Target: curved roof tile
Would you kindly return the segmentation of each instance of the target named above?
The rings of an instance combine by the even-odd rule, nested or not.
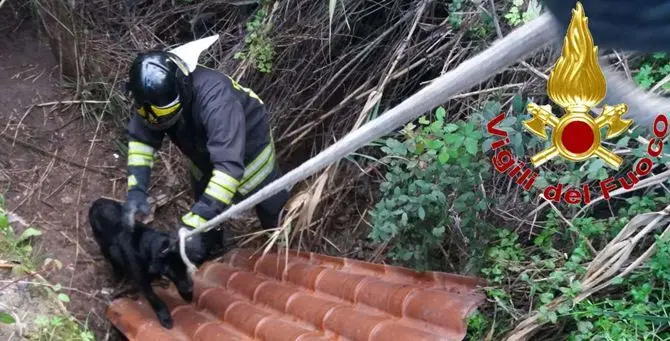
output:
[[[364,341],[399,340],[407,341],[422,340],[463,340],[467,329],[466,318],[486,297],[476,289],[484,282],[477,278],[437,272],[418,272],[404,268],[306,252],[293,251],[260,255],[249,249],[238,249],[228,253],[222,260],[206,262],[198,271],[195,278],[194,298],[190,305],[184,302],[171,284],[167,289],[156,287],[156,292],[170,308],[175,324],[169,331],[161,327],[144,297],[136,301],[126,298],[116,299],[108,308],[107,315],[114,325],[131,341],[169,340],[182,341],[258,340],[273,341],[295,341],[339,340]]]

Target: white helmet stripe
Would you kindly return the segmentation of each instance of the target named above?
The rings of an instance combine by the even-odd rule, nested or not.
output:
[[[174,54],[184,61],[189,72],[193,72],[198,64],[198,60],[202,52],[211,46],[214,42],[218,40],[219,36],[220,35],[216,34],[209,37],[203,38],[184,44],[169,51],[169,52]]]

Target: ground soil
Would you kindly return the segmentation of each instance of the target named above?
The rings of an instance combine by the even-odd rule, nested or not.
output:
[[[39,31],[38,25],[29,18],[21,19],[6,6],[0,10],[0,144],[0,183],[8,210],[22,217],[31,225],[43,231],[34,248],[42,258],[59,259],[64,266],[60,272],[43,274],[50,283],[60,283],[71,299],[66,307],[75,317],[89,326],[95,334],[97,340],[125,340],[104,315],[111,300],[121,295],[136,294],[128,282],[118,283],[112,279],[111,269],[100,253],[91,235],[87,211],[93,201],[101,196],[125,201],[126,160],[117,149],[117,143],[123,131],[110,120],[104,120],[100,127],[86,115],[79,104],[53,103],[73,100],[73,91],[64,87],[58,62],[51,50],[47,39]],[[169,198],[152,215],[152,226],[164,230],[173,227],[175,220],[189,208],[188,181],[174,171],[166,176],[160,159],[154,172],[155,182],[151,190],[152,194]],[[231,223],[235,235],[246,232],[258,224],[255,219],[246,217]],[[171,158],[179,158],[175,146],[167,142],[163,152]],[[250,243],[249,247],[260,246],[259,241]],[[173,167],[180,162],[171,160]],[[25,227],[18,226],[18,234]]]
[[[87,321],[99,340],[118,339],[105,316],[105,309],[111,298],[107,292],[114,288],[107,265],[103,262],[92,239],[87,218],[87,209],[92,201],[102,196],[122,198],[119,183],[122,179],[114,179],[114,169],[122,169],[124,160],[117,155],[112,141],[101,138],[110,136],[104,131],[97,131],[83,118],[79,106],[50,105],[30,107],[38,104],[69,99],[70,93],[59,86],[60,76],[58,64],[45,41],[38,34],[35,23],[28,19],[16,19],[7,5],[0,12],[0,109],[2,120],[0,124],[0,157],[3,175],[7,177],[4,192],[8,208],[24,218],[32,225],[42,230],[37,247],[42,256],[60,260],[63,265],[62,270],[49,276],[48,280],[76,290],[65,291],[72,298],[67,307],[80,321]],[[89,166],[89,170],[56,159],[53,154]],[[48,151],[49,155],[37,151],[35,147]],[[104,176],[98,172],[111,173]]]

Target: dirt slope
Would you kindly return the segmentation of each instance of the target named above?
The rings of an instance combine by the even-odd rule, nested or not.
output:
[[[68,308],[82,321],[86,321],[95,331],[97,340],[105,340],[110,326],[103,313],[111,296],[102,293],[104,288],[113,288],[115,284],[110,282],[109,269],[100,256],[91,238],[87,217],[87,210],[91,202],[101,196],[121,198],[123,194],[119,190],[121,178],[101,174],[94,171],[112,172],[114,168],[122,169],[124,159],[115,155],[113,141],[106,138],[110,133],[100,130],[96,134],[95,127],[83,120],[80,106],[49,105],[30,107],[42,103],[67,100],[69,95],[58,87],[59,77],[58,64],[44,41],[39,39],[34,23],[15,19],[8,5],[0,10],[0,131],[4,137],[0,137],[0,168],[9,181],[3,183],[7,206],[42,231],[40,250],[43,256],[58,259],[63,263],[63,269],[48,280],[75,289],[66,292],[71,298]],[[53,154],[90,166],[89,170],[55,159]],[[21,144],[19,140],[45,150],[53,155],[37,152],[35,148]],[[119,338],[112,331],[112,339]],[[16,144],[12,139],[15,135],[17,139]]]

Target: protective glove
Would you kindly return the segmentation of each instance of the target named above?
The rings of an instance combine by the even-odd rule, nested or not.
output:
[[[123,220],[127,227],[131,228],[134,226],[135,216],[136,213],[139,213],[143,215],[148,215],[150,212],[150,207],[147,200],[147,195],[143,191],[137,190],[130,190],[127,196],[127,200],[123,207]]]
[[[187,238],[185,244],[185,248],[186,254],[190,261],[197,266],[201,265],[206,259],[208,254],[208,248],[204,241],[202,233],[198,233],[194,235]],[[182,224],[180,227],[188,230],[192,230],[192,228],[188,226]]]

